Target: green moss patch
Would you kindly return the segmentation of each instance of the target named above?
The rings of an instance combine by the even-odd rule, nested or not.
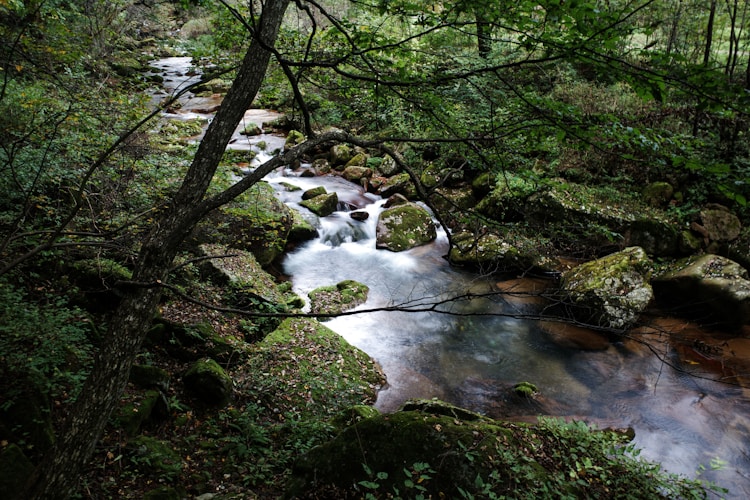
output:
[[[372,359],[330,329],[311,319],[287,319],[261,342],[257,344],[249,361],[242,371],[245,378],[238,382],[238,391],[269,408],[273,408],[281,414],[295,414],[303,416],[322,415],[332,416],[343,409],[354,405],[372,403],[378,390],[384,382],[382,372]]]

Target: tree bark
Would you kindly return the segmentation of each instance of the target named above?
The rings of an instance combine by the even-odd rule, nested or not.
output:
[[[710,6],[709,17],[706,30],[706,41],[704,51],[703,65],[706,67],[709,65],[712,48],[714,25],[715,16],[717,3],[717,0],[712,0]]]
[[[24,499],[48,499],[67,498],[76,490],[80,473],[91,455],[128,381],[129,372],[157,309],[161,295],[160,282],[166,282],[169,270],[181,243],[207,211],[202,201],[233,132],[258,92],[271,56],[269,48],[274,45],[283,17],[290,0],[267,0],[257,24],[258,28],[233,84],[199,146],[193,161],[176,195],[165,208],[163,215],[145,239],[133,275],[133,282],[143,285],[124,288],[124,297],[110,321],[107,340],[98,353],[91,373],[64,423],[56,444],[39,465],[28,484]],[[195,210],[202,205],[204,210]]]

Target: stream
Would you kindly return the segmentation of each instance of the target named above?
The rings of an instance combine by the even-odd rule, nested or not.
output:
[[[626,340],[605,343],[597,350],[583,350],[559,343],[537,321],[513,318],[515,312],[529,312],[534,305],[501,295],[449,303],[442,312],[377,312],[339,317],[324,323],[351,343],[365,351],[382,366],[389,383],[379,394],[376,406],[384,412],[394,411],[409,398],[438,398],[493,417],[533,421],[539,413],[579,420],[601,427],[632,428],[643,458],[661,463],[668,471],[694,477],[700,465],[707,467],[699,476],[731,489],[728,498],[750,498],[750,394],[747,389],[714,382],[672,369],[642,344]],[[448,249],[447,236],[439,231],[436,242],[401,253],[375,249],[375,225],[384,200],[339,177],[302,177],[299,170],[281,169],[266,178],[283,202],[298,210],[319,228],[319,236],[286,255],[282,269],[291,278],[295,291],[305,298],[312,289],[352,278],[370,287],[369,299],[359,310],[398,305],[416,306],[470,293],[477,294],[498,290],[498,279],[453,269],[443,258]],[[341,210],[320,220],[298,204],[303,190],[321,185],[338,194]],[[268,155],[253,145],[264,140],[270,152],[283,144],[283,138],[265,134],[250,139],[239,135],[230,147],[257,150],[256,162],[262,162]],[[523,405],[509,397],[511,386],[525,380],[538,386],[540,397]],[[153,63],[157,71],[187,74],[174,68],[190,58],[168,58]],[[249,110],[246,119],[261,124],[276,116],[264,110]],[[201,113],[202,101],[193,106],[189,96],[183,103],[181,114]],[[347,213],[353,209],[366,210],[371,215],[364,223],[353,220]],[[679,358],[663,344],[658,346],[670,362],[679,363]],[[300,186],[301,191],[288,191],[281,182]],[[711,464],[721,463],[720,470],[711,470]],[[165,84],[170,92],[180,84]]]

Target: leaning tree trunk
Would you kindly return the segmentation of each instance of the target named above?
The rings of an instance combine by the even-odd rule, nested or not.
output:
[[[37,468],[23,497],[37,499],[68,498],[76,489],[78,479],[127,383],[130,369],[156,311],[161,295],[160,283],[165,281],[179,246],[195,225],[205,214],[205,210],[196,210],[204,196],[232,134],[260,88],[283,17],[290,0],[267,0],[252,43],[245,56],[233,85],[227,94],[220,109],[209,127],[177,194],[165,209],[164,214],[143,243],[133,276],[133,284],[124,290],[124,297],[110,321],[105,343],[98,353],[91,373],[63,425],[56,444]]]

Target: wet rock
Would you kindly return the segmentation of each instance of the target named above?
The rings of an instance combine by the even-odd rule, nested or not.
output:
[[[354,211],[349,214],[352,219],[359,221],[364,221],[368,219],[370,214],[368,212],[359,210],[358,211]]]
[[[318,236],[318,230],[307,220],[298,211],[294,210],[293,213],[294,219],[293,224],[288,235],[288,241],[291,243],[300,243],[314,239]]]
[[[727,257],[740,264],[746,269],[750,269],[750,228],[743,228],[739,237],[728,245]]]
[[[308,200],[327,193],[325,186],[318,186],[313,188],[309,189],[302,193],[301,198],[303,200]]]
[[[366,301],[370,288],[363,284],[353,280],[345,280],[333,286],[320,287],[313,290],[309,293],[311,305],[311,312],[314,314],[338,314],[344,311],[352,309]]]
[[[383,210],[380,215],[376,229],[376,247],[380,249],[386,249],[397,252],[407,250],[433,241],[437,235],[435,226],[429,213],[421,207],[413,203],[407,203]]]
[[[226,406],[230,401],[232,394],[233,384],[232,380],[221,367],[218,363],[211,359],[204,359],[195,363],[185,374],[183,378],[186,388],[202,401],[208,405],[217,406]]]
[[[308,209],[320,217],[325,217],[336,211],[338,204],[338,197],[336,192],[331,193],[327,193],[319,195],[313,198],[300,201],[300,205]]]
[[[649,281],[652,264],[642,247],[631,247],[624,250],[593,261],[585,263],[562,274],[561,292],[570,302],[570,309],[576,318],[597,327],[620,329],[628,328],[636,321],[653,297],[653,292]]]
[[[710,322],[715,322],[731,329],[738,329],[744,324],[750,323],[750,281],[747,270],[735,262],[727,258],[711,254],[707,254],[699,257],[684,259],[674,264],[652,281],[658,300],[674,309],[676,313]]]

